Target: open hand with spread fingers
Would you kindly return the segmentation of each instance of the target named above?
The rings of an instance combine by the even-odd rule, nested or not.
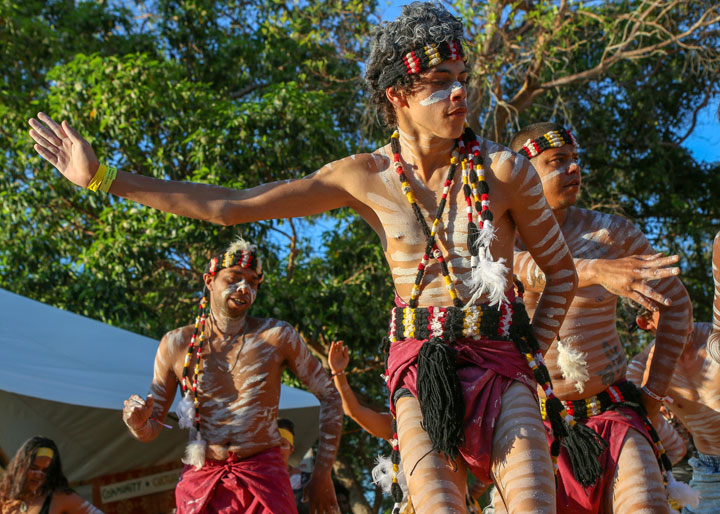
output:
[[[29,134],[35,141],[34,149],[46,160],[60,171],[69,180],[76,185],[86,188],[97,171],[99,166],[99,162],[90,144],[65,121],[59,124],[46,114],[40,111],[36,118],[31,118],[28,122],[31,128]]]
[[[599,260],[597,268],[601,276],[599,283],[611,293],[628,298],[651,310],[656,311],[671,304],[671,300],[656,290],[658,281],[664,278],[679,276],[680,268],[670,266],[679,262],[679,256],[675,255],[664,257],[662,253],[649,255],[635,255],[617,259]]]

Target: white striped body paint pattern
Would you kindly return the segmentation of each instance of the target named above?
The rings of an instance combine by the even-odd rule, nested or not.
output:
[[[375,176],[377,180],[361,200],[377,219],[374,223],[372,217],[365,215],[380,237],[396,289],[401,298],[409,300],[418,265],[422,259],[425,248],[425,238],[408,201],[401,189],[397,174],[391,165],[391,154],[388,146],[377,151],[384,158],[376,160],[378,168]],[[460,299],[465,303],[472,296],[469,285],[472,274],[467,241],[468,231],[461,177],[458,169],[437,233],[437,242],[446,259]],[[496,174],[503,174],[504,180],[511,179],[516,182],[523,177],[511,177],[515,163],[513,154],[503,147],[485,140],[481,140],[486,178],[490,187],[491,208],[495,217],[497,238],[490,249],[494,259],[505,258],[507,263],[511,263],[512,255],[510,242],[515,229],[510,218],[504,214],[510,201],[497,191],[508,186],[497,181]],[[428,225],[432,224],[437,208],[447,167],[439,168],[433,176],[434,181],[430,187],[416,175],[412,162],[411,144],[402,144],[403,136],[401,132],[401,144],[406,173]],[[419,301],[420,306],[434,305],[439,306],[453,305],[442,279],[440,265],[431,258],[422,286]],[[511,285],[511,271],[508,267],[506,277],[507,283]],[[528,168],[527,161],[524,161],[523,172]]]
[[[248,318],[244,330],[221,341],[213,335],[205,342],[198,385],[202,436],[208,443],[208,458],[225,458],[230,450],[241,458],[280,445],[281,440],[277,427],[277,420],[282,372],[287,366],[321,402],[320,422],[320,440],[316,464],[326,466],[334,460],[342,421],[342,414],[339,396],[319,361],[312,356],[296,330],[287,323],[273,319]],[[193,326],[187,326],[166,334],[156,354],[154,378],[150,389],[156,399],[153,417],[163,422],[173,400],[182,375],[183,364]],[[193,356],[190,369],[196,364]]]
[[[661,473],[651,444],[637,431],[630,429],[627,434],[618,461],[612,485],[607,492],[605,509],[601,512],[612,512],[618,514],[662,514],[669,513],[669,506]]]
[[[714,294],[712,312],[712,332],[708,340],[707,349],[712,359],[716,362],[720,363],[720,233],[719,231],[714,240],[712,258],[712,272],[714,287]]]
[[[674,401],[666,405],[688,429],[698,450],[709,455],[720,455],[720,365],[708,356],[707,342],[712,330],[712,324],[697,322],[686,347],[677,363],[667,394]],[[631,361],[628,371],[628,379],[640,385],[647,373],[647,362],[654,352],[654,344],[651,344]]]
[[[527,387],[519,383],[515,383],[503,394],[501,413],[497,420],[493,437],[492,472],[497,489],[495,501],[501,511],[513,513],[555,513],[555,479],[548,449],[544,426],[537,414],[537,401]]]
[[[616,316],[617,296],[609,292],[600,284],[578,289],[560,331],[560,338],[571,341],[572,349],[586,353],[587,368],[590,378],[584,385],[583,394],[579,393],[572,382],[564,379],[558,364],[558,351],[556,343],[547,351],[546,362],[551,374],[555,392],[562,400],[574,400],[594,395],[625,377],[627,365],[623,346],[616,331]],[[655,253],[644,236],[632,223],[619,216],[570,207],[562,230],[580,276],[589,272],[599,259],[615,259],[633,255]],[[659,394],[663,394],[672,374],[672,370],[681,353],[691,326],[691,307],[686,291],[678,279],[672,276],[653,286],[674,303],[661,312],[659,336],[661,350],[653,360],[653,374],[648,386]],[[516,253],[515,273],[527,284],[542,285],[544,275],[530,255],[525,251]],[[539,296],[537,292],[527,290],[525,300],[529,312],[535,312]],[[555,295],[557,291],[547,284],[544,295]]]

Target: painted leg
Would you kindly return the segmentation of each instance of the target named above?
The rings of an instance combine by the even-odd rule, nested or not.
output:
[[[503,503],[508,513],[539,513],[546,514],[556,512],[555,480],[544,427],[536,399],[525,385],[513,383],[503,395],[501,411],[494,430],[491,466],[497,489],[496,504]],[[497,513],[502,511],[499,504]]]
[[[607,504],[612,505],[612,512],[616,514],[658,514],[669,513],[669,506],[659,467],[651,444],[637,431],[630,429],[627,434],[623,443],[614,477],[606,499]]]
[[[401,397],[396,404],[398,428],[399,447],[410,495],[415,512],[419,514],[431,513],[436,514],[465,513],[465,488],[466,470],[462,458],[458,456],[458,469],[454,471],[444,456],[437,452],[430,452],[431,444],[427,433],[421,426],[422,416],[419,403],[415,397]]]

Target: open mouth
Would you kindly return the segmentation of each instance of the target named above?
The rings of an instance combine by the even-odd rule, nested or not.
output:
[[[231,297],[230,299],[229,297],[229,302],[234,305],[240,307],[247,305],[247,299],[243,297]]]

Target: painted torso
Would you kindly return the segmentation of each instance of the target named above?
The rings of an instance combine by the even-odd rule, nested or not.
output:
[[[666,406],[678,417],[691,433],[695,446],[700,452],[710,455],[720,455],[720,365],[710,358],[706,350],[706,344],[712,328],[710,323],[697,322],[677,365],[667,393],[674,401]],[[646,372],[646,365],[655,350],[652,343],[633,359],[628,368],[628,378],[639,385]]]
[[[281,445],[276,423],[281,386],[281,377],[289,358],[295,358],[298,374],[306,378],[307,371],[314,371],[312,380],[325,383],[329,381],[317,361],[309,352],[295,330],[287,323],[272,319],[247,318],[247,327],[240,333],[223,338],[213,337],[203,345],[202,366],[198,382],[202,436],[208,443],[207,457],[224,459],[230,450],[241,458]],[[181,380],[184,361],[193,328],[188,325],[167,334],[169,358],[176,380]],[[155,380],[151,389],[158,404],[162,404],[167,392]],[[156,356],[156,371],[160,361],[162,355]],[[195,361],[194,356],[189,366],[192,371]],[[316,389],[312,383],[310,390]]]
[[[595,395],[625,376],[627,366],[624,350],[616,331],[616,306],[618,297],[599,285],[578,289],[560,330],[560,338],[572,348],[586,353],[586,368],[590,379],[584,383],[584,391],[579,393],[574,383],[564,379],[558,364],[558,343],[553,343],[545,357],[551,376],[555,393],[563,400],[573,400]],[[647,243],[641,233],[625,219],[608,214],[570,207],[561,229],[574,259],[612,259],[644,251]],[[534,313],[540,293],[528,291],[525,295],[525,302],[529,313]],[[583,264],[577,264],[579,273]],[[522,264],[519,257],[518,266]],[[626,250],[629,244],[631,251]],[[636,240],[628,242],[628,238]]]
[[[400,185],[398,175],[393,166],[390,146],[388,145],[366,157],[371,172],[364,176],[368,179],[348,188],[360,202],[353,206],[378,234],[399,296],[408,302],[418,267],[424,253],[426,242],[422,230]],[[511,285],[511,275],[515,226],[509,214],[508,187],[497,178],[496,171],[502,167],[511,167],[506,173],[516,181],[523,182],[529,168],[526,160],[516,160],[510,150],[485,140],[481,140],[481,151],[484,157],[485,176],[490,190],[490,208],[493,214],[497,238],[491,246],[493,258],[504,258],[507,267],[506,282]],[[449,264],[450,273],[454,277],[459,298],[467,302],[471,295],[467,283],[470,278],[470,256],[467,246],[467,227],[466,206],[462,188],[462,175],[458,167],[438,231],[437,243]],[[437,170],[427,185],[416,176],[411,165],[405,164],[405,172],[429,226],[434,221],[448,167]],[[452,305],[452,300],[441,277],[440,264],[431,258],[423,281],[419,305]]]

